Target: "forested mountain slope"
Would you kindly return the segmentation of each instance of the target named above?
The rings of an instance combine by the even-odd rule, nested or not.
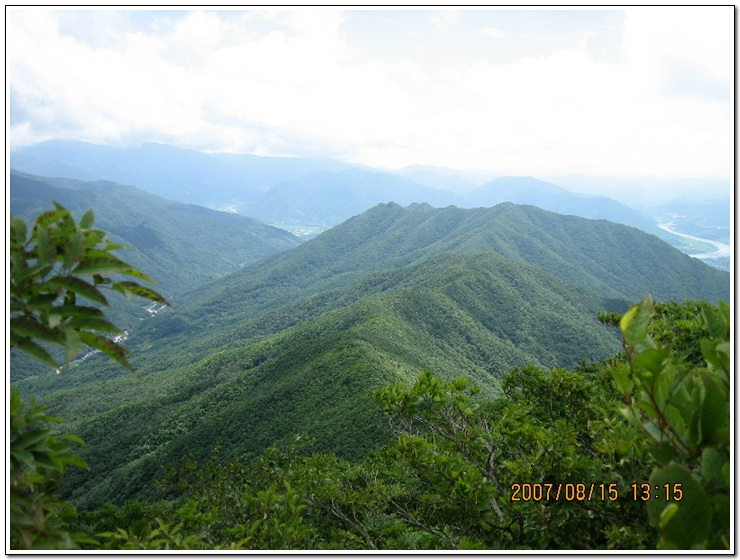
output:
[[[269,443],[284,443],[300,432],[316,437],[319,449],[356,459],[387,440],[386,424],[370,397],[373,390],[398,380],[407,381],[427,367],[443,376],[466,375],[493,394],[504,372],[523,365],[567,366],[612,355],[620,348],[617,333],[596,321],[597,311],[622,311],[649,291],[660,299],[702,298],[712,301],[729,296],[729,276],[684,255],[654,237],[630,227],[555,214],[532,207],[509,204],[470,210],[414,205],[382,204],[299,246],[254,263],[179,298],[175,306],[141,323],[127,342],[140,377],[132,377],[95,355],[61,375],[30,376],[15,383],[24,394],[34,393],[52,405],[49,412],[69,420],[68,428],[88,442],[82,454],[92,467],[90,473],[77,472],[64,479],[62,493],[84,507],[153,494],[158,464],[205,457],[216,447],[223,458],[235,455],[257,456]]]
[[[158,282],[159,289],[166,298],[173,298],[206,282],[236,271],[242,266],[274,253],[298,246],[299,240],[289,233],[247,217],[167,200],[133,187],[102,181],[87,182],[34,176],[10,171],[10,209],[12,214],[29,219],[49,209],[53,199],[68,208],[77,218],[92,207],[95,213],[97,227],[111,234],[112,238],[133,248],[120,252],[120,258],[145,271]]]
[[[317,438],[320,449],[357,459],[388,438],[382,416],[369,397],[375,389],[399,380],[408,381],[424,368],[473,378],[489,393],[494,395],[502,374],[513,368],[532,364],[549,366],[577,364],[580,359],[597,359],[616,353],[620,342],[613,331],[595,321],[602,302],[598,296],[529,266],[517,264],[494,254],[457,255],[445,253],[392,272],[372,275],[336,294],[347,303],[270,336],[254,339],[231,332],[224,349],[218,352],[167,345],[135,349],[135,363],[143,375],[138,379],[125,376],[54,391],[32,380],[19,384],[24,391],[46,392],[55,412],[71,421],[71,426],[88,444],[82,455],[95,467],[94,472],[70,476],[64,490],[82,505],[133,496],[141,488],[152,489],[151,478],[156,472],[155,460],[177,463],[187,457],[204,458],[217,444],[225,455],[258,453],[266,446],[304,432]],[[78,381],[85,380],[85,371],[98,369],[105,360],[93,359],[68,373]],[[190,356],[190,364],[162,370],[156,365],[167,362],[167,353]],[[47,381],[58,387],[65,382],[57,377]],[[361,286],[379,286],[361,295]]]
[[[493,208],[463,209],[453,207],[435,209],[427,205],[414,205],[404,208],[397,204],[381,204],[290,251],[269,257],[219,281],[195,290],[188,303],[161,319],[176,321],[195,329],[235,323],[303,297],[344,286],[368,272],[401,267],[442,252],[462,253],[493,252],[515,261],[536,266],[562,279],[594,290],[603,296],[624,302],[636,301],[649,292],[658,300],[706,299],[711,302],[729,299],[729,276],[681,253],[660,240],[636,229],[611,223],[555,214],[532,207],[504,203]]]
[[[109,233],[112,239],[131,248],[118,251],[119,258],[148,273],[157,283],[156,289],[169,301],[176,302],[182,294],[200,285],[238,270],[242,266],[274,253],[298,246],[300,240],[289,233],[244,216],[166,200],[133,187],[103,181],[87,182],[65,179],[33,176],[10,170],[10,213],[31,222],[38,215],[52,208],[52,200],[68,208],[77,219],[87,210],[94,209],[97,227]],[[152,304],[129,300],[114,292],[110,297],[114,305],[111,316],[119,326],[126,330],[139,325],[150,314],[144,309]],[[39,363],[14,353],[12,364],[14,378],[46,371]]]

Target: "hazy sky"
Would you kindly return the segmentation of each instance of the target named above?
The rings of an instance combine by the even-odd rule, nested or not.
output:
[[[588,174],[619,177],[636,176],[730,178],[734,166],[733,8],[686,7],[558,10],[349,10],[299,9],[262,11],[96,10],[6,9],[6,71],[9,100],[8,138],[12,148],[58,137],[121,145],[158,141],[196,149],[276,155],[323,156],[388,168],[420,164],[521,175]]]

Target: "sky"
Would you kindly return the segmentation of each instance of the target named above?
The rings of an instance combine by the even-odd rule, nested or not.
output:
[[[7,139],[11,149],[51,139],[72,139],[123,147],[153,141],[206,151],[333,158],[392,170],[417,164],[504,175],[694,178],[731,179],[734,161],[734,10],[733,6],[602,9],[333,9],[199,10],[6,8]]]

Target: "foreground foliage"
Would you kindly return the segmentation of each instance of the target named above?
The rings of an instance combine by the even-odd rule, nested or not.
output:
[[[122,334],[119,328],[108,321],[100,307],[110,305],[102,289],[107,288],[130,297],[134,295],[166,305],[166,300],[154,290],[127,279],[113,279],[107,275],[127,276],[151,282],[150,278],[111,253],[122,247],[109,241],[105,233],[93,228],[94,216],[91,209],[76,223],[67,209],[55,203],[55,208],[38,216],[30,232],[22,218],[10,218],[10,345],[58,370],[78,355],[84,345],[104,353],[133,372],[133,368],[126,358],[126,351],[115,336]],[[89,540],[84,537],[73,537],[65,528],[66,521],[74,517],[74,508],[55,497],[58,481],[69,465],[86,468],[85,462],[72,454],[72,443],[82,444],[76,436],[56,436],[49,425],[62,421],[46,414],[32,397],[30,405],[24,404],[18,390],[13,388],[10,401],[10,548],[72,548]],[[60,363],[53,349],[54,344],[64,349],[64,364]]]
[[[100,535],[102,548],[288,549],[655,549],[729,549],[729,308],[699,303],[656,305],[648,298],[620,319],[626,351],[614,359],[569,370],[526,367],[506,374],[501,397],[483,400],[476,386],[464,378],[443,380],[426,371],[409,387],[399,383],[376,392],[374,398],[385,412],[397,440],[359,463],[312,451],[312,442],[303,437],[286,449],[269,448],[258,461],[220,460],[217,449],[209,462],[168,469],[166,483],[173,493],[170,500],[153,503],[130,502],[81,513],[75,529]],[[687,324],[687,310],[699,310]]]
[[[16,390],[11,394],[11,548],[166,549],[453,549],[726,549],[730,547],[730,396],[730,309],[699,302],[655,305],[649,297],[622,316],[604,315],[601,320],[620,326],[625,352],[612,359],[568,369],[527,366],[505,374],[499,396],[490,396],[466,378],[442,379],[425,370],[412,384],[395,383],[372,395],[386,416],[395,441],[363,459],[351,461],[317,451],[313,441],[300,437],[288,448],[269,447],[257,460],[227,458],[216,448],[210,460],[166,469],[161,491],[167,499],[155,502],[128,501],[78,513],[54,495],[67,466],[86,466],[70,452],[77,439],[59,436],[49,426],[57,421],[34,403],[26,407]],[[92,213],[76,224],[60,206],[39,218],[29,239],[23,222],[14,219],[11,250],[12,342],[19,348],[57,368],[56,358],[39,341],[62,346],[69,362],[85,341],[130,368],[122,347],[100,332],[116,333],[97,308],[80,304],[78,296],[103,305],[101,286],[161,301],[159,294],[133,283],[105,278],[102,272],[146,277],[108,253],[114,247],[92,228]]]

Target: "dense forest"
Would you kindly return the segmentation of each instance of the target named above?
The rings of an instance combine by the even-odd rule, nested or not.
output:
[[[730,545],[730,315],[726,274],[708,268],[635,229],[506,204],[490,209],[467,210],[381,205],[294,249],[260,260],[194,291],[181,305],[143,321],[125,350],[107,310],[116,306],[108,291],[166,306],[170,301],[146,285],[152,278],[112,253],[123,248],[94,227],[92,210],[78,218],[60,205],[38,216],[32,226],[17,216],[11,220],[11,345],[62,374],[17,376],[11,400],[11,548],[156,549],[536,549],[727,549]],[[101,352],[80,363],[70,363],[85,345]],[[121,364],[137,375],[120,376]],[[67,422],[51,429],[57,415]],[[43,407],[29,396],[43,395]]]

